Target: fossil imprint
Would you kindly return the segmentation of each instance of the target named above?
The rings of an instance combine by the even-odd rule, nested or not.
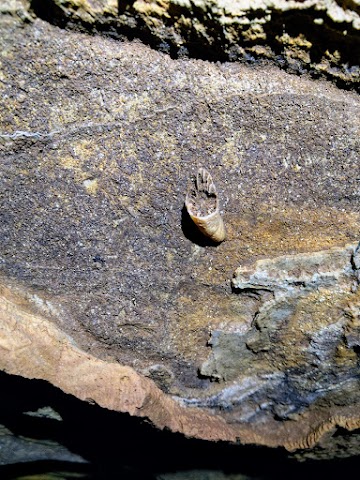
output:
[[[186,208],[191,218],[201,232],[215,242],[222,242],[225,238],[225,228],[219,209],[219,202],[216,188],[209,172],[204,168],[199,168],[194,185],[186,194],[185,203]]]

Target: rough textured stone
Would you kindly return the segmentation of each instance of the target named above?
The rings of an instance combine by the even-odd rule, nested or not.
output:
[[[1,18],[0,125],[1,170],[0,191],[0,262],[1,274],[0,333],[1,368],[9,373],[46,380],[81,399],[92,400],[104,407],[150,419],[156,425],[194,437],[308,450],[324,444],[321,455],[353,455],[359,452],[356,440],[339,440],[359,430],[359,260],[356,246],[359,239],[359,100],[355,93],[342,91],[330,83],[295,77],[273,67],[260,68],[236,64],[214,64],[200,60],[174,60],[137,42],[123,42],[62,30],[37,19],[26,24],[19,10],[9,9]],[[199,234],[184,211],[184,194],[199,165],[208,168],[217,186],[228,238],[216,247]]]
[[[110,0],[102,1],[74,0],[31,0],[31,5],[36,14],[63,27],[106,33],[114,37],[124,35],[137,37],[175,57],[187,56],[215,60],[240,60],[252,63],[260,59],[269,59],[293,72],[300,73],[308,71],[318,76],[323,74],[343,85],[358,85],[360,78],[359,60],[360,56],[360,7],[358,1],[320,0],[293,1],[279,0],[238,1],[220,0],[147,0],[125,1]]]
[[[295,419],[310,405],[324,399],[331,405],[347,390],[349,404],[356,403],[359,383],[357,345],[356,341],[349,344],[349,338],[357,338],[359,315],[358,279],[353,269],[352,259],[357,255],[357,250],[351,247],[347,249],[333,249],[323,252],[280,257],[274,259],[257,261],[255,266],[239,268],[233,280],[233,287],[240,296],[257,296],[259,301],[257,311],[249,316],[238,329],[236,324],[230,328],[214,331],[211,340],[212,354],[201,368],[201,374],[220,380],[237,380],[237,385],[222,389],[221,393],[205,402],[215,408],[231,409],[232,414],[237,410],[239,418],[247,419],[258,416],[266,416],[265,411],[272,410],[273,416],[283,419]]]

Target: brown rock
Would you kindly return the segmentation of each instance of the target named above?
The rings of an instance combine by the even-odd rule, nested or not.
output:
[[[1,168],[0,187],[0,258],[1,276],[0,329],[0,366],[8,373],[47,380],[65,392],[107,408],[150,419],[155,425],[193,437],[316,451],[316,445],[324,445],[328,456],[346,452],[346,446],[330,436],[338,427],[350,431],[359,428],[359,289],[358,255],[359,225],[359,100],[355,93],[342,91],[327,82],[294,77],[273,67],[255,68],[237,64],[214,64],[198,60],[174,60],[137,42],[123,42],[61,30],[37,19],[27,25],[10,11],[1,17],[0,129]],[[216,184],[227,232],[227,240],[215,247],[196,231],[184,209],[184,197],[191,178],[201,165],[210,171]],[[359,453],[350,440],[348,454]]]
[[[292,72],[301,73],[308,71],[318,76],[324,75],[346,86],[359,84],[360,76],[359,64],[360,48],[359,36],[360,24],[360,10],[356,2],[344,2],[335,0],[307,1],[263,0],[259,2],[219,0],[208,1],[202,0],[148,0],[126,1],[109,0],[105,1],[71,0],[34,0],[30,3],[38,16],[58,25],[87,31],[102,32],[118,38],[124,35],[134,36],[174,56],[187,56],[215,60],[239,60],[255,64],[259,60],[269,59]]]

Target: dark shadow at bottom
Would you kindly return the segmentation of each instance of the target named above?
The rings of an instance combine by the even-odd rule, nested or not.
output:
[[[0,423],[17,436],[54,441],[62,445],[71,452],[79,455],[89,463],[85,464],[54,462],[35,462],[23,464],[0,466],[0,478],[5,480],[14,479],[21,476],[52,471],[69,472],[69,474],[59,478],[74,478],[74,473],[79,473],[79,478],[96,479],[141,479],[145,480],[160,479],[168,472],[184,472],[192,470],[220,471],[230,474],[241,474],[251,479],[305,479],[334,478],[352,470],[359,471],[360,458],[328,461],[308,461],[300,463],[290,458],[284,450],[228,444],[224,442],[215,443],[185,438],[181,435],[165,431],[159,431],[143,420],[103,409],[95,405],[88,404],[62,392],[44,381],[30,380],[8,375],[0,372],[1,398]],[[25,415],[24,412],[36,410],[48,405],[61,416],[62,421]],[[192,474],[192,478],[198,478]]]

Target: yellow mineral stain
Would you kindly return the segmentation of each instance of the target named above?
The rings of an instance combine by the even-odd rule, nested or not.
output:
[[[79,161],[75,158],[69,155],[70,156],[64,156],[60,159],[62,167],[68,169],[75,169],[79,167]]]
[[[169,0],[159,0],[155,2],[150,2],[142,0],[138,0],[134,2],[133,7],[138,13],[143,14],[147,16],[153,16],[151,15],[170,17],[169,13],[167,11],[169,7]]]
[[[338,344],[336,351],[335,360],[337,365],[346,366],[353,366],[356,361],[358,356],[354,349],[350,348],[349,348],[344,344],[340,344],[339,346]]]

